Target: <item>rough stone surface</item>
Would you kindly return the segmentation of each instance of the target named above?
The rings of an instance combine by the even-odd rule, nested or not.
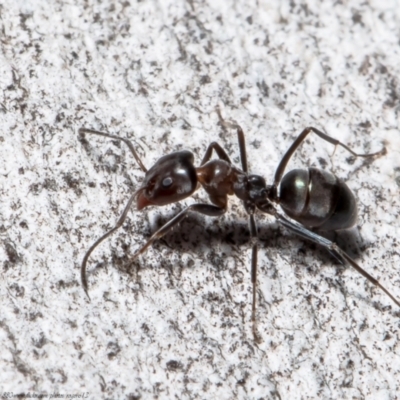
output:
[[[355,229],[331,237],[396,296],[400,299],[400,131],[400,1],[393,1],[212,1],[110,1],[4,0],[0,6],[0,272],[0,392],[14,395],[55,394],[110,399],[399,399],[400,387],[399,309],[388,297],[349,267],[343,267],[325,251],[281,228],[270,216],[258,216],[260,238],[257,317],[262,343],[254,343],[251,328],[250,242],[246,215],[239,201],[232,199],[228,213],[218,220],[192,215],[132,264],[128,260],[152,232],[192,201],[208,201],[202,190],[180,204],[131,212],[123,227],[94,251],[88,264],[89,303],[80,284],[80,263],[88,247],[116,222],[130,195],[144,178],[127,147],[117,141],[91,136],[80,140],[78,130],[82,125],[130,138],[148,168],[160,156],[179,149],[191,149],[198,165],[210,141],[218,141],[239,166],[236,132],[222,128],[215,111],[218,106],[225,119],[237,121],[245,130],[250,170],[271,182],[280,158],[303,127],[316,126],[360,153],[374,152],[386,146],[387,154],[372,160],[356,158],[312,135],[295,154],[289,168],[313,166],[330,170],[346,181],[358,198],[359,218]]]

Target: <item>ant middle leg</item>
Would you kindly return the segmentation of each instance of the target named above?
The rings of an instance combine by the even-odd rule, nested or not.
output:
[[[207,148],[206,152],[204,155],[200,165],[202,166],[207,162],[210,160],[212,153],[213,150],[217,153],[218,157],[223,160],[230,164],[232,164],[230,159],[229,157],[223,148],[216,142],[212,142]]]
[[[247,173],[248,171],[247,155],[246,150],[244,133],[241,127],[235,122],[228,121],[224,120],[221,113],[219,108],[217,108],[216,111],[219,119],[222,126],[229,128],[232,128],[237,130],[238,139],[239,145],[240,156],[242,167],[243,172]]]
[[[243,202],[244,207],[249,216],[249,228],[252,241],[251,264],[251,273],[252,295],[252,311],[251,315],[253,336],[256,342],[260,342],[261,339],[257,331],[256,311],[257,299],[257,278],[258,256],[258,231],[254,213],[254,206]],[[224,120],[218,107],[216,111],[222,125],[226,127],[232,128],[237,130],[241,164],[242,164],[242,171],[246,174],[248,173],[247,152],[246,153],[245,136],[243,130],[240,125],[234,122],[229,122]]]
[[[253,242],[252,246],[251,263],[251,272],[252,294],[252,328],[254,340],[259,343],[261,340],[257,332],[256,313],[257,284],[257,274],[258,252],[258,233],[257,226],[253,212],[249,216],[249,221],[250,235]]]

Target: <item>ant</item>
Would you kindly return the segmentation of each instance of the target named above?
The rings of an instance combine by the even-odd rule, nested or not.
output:
[[[294,141],[278,164],[272,185],[267,185],[263,177],[248,173],[244,132],[238,124],[224,121],[218,109],[218,115],[223,126],[237,129],[241,164],[241,169],[233,165],[225,150],[216,142],[212,142],[208,147],[199,167],[194,167],[194,156],[190,151],[184,150],[171,153],[160,158],[149,171],[145,167],[131,143],[128,139],[85,128],[79,128],[79,135],[93,134],[125,142],[145,176],[141,187],[131,195],[122,214],[114,227],[97,240],[86,252],[81,265],[81,282],[89,299],[86,271],[87,262],[94,249],[124,223],[131,205],[135,201],[139,211],[149,206],[162,206],[180,201],[190,196],[201,186],[206,190],[212,204],[197,203],[189,205],[153,234],[147,242],[132,256],[131,261],[143,253],[155,240],[159,239],[169,232],[191,212],[195,212],[213,217],[219,217],[227,211],[228,195],[236,195],[242,202],[249,217],[249,227],[252,243],[251,275],[252,291],[252,326],[254,338],[258,339],[256,328],[256,300],[258,237],[255,214],[257,210],[274,216],[279,224],[298,235],[325,248],[328,252],[342,263],[350,265],[374,285],[378,287],[384,292],[400,307],[400,302],[377,280],[362,268],[344,251],[333,242],[319,235],[314,231],[333,231],[347,229],[355,224],[357,217],[357,207],[354,195],[344,182],[331,173],[317,168],[295,169],[283,175],[288,163],[294,153],[311,132],[322,139],[336,146],[341,146],[356,157],[371,157],[386,153],[386,149],[370,154],[358,154],[344,144],[313,127],[306,127]],[[210,159],[214,150],[218,158]],[[278,206],[284,211],[279,211]]]

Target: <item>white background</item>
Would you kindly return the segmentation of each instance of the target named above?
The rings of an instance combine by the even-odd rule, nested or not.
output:
[[[358,199],[359,224],[349,233],[337,235],[337,240],[359,263],[400,299],[400,197],[400,137],[399,133],[400,89],[400,1],[202,1],[6,1],[0,8],[0,197],[0,342],[0,392],[73,395],[88,394],[88,398],[229,399],[398,399],[400,376],[399,310],[389,298],[349,267],[343,268],[323,250],[280,228],[270,216],[259,216],[260,239],[257,319],[262,342],[255,344],[251,330],[250,244],[245,211],[238,200],[232,198],[228,213],[219,219],[190,216],[173,232],[157,243],[132,265],[126,261],[154,231],[191,201],[208,201],[203,190],[180,204],[131,212],[124,226],[95,250],[88,263],[90,303],[84,295],[79,276],[80,263],[88,247],[116,222],[133,190],[140,186],[143,175],[125,145],[95,136],[79,140],[77,131],[82,125],[131,138],[148,168],[162,155],[181,149],[192,150],[198,165],[210,141],[218,141],[236,164],[239,160],[236,132],[222,129],[214,109],[219,106],[225,119],[237,121],[245,130],[250,170],[271,181],[277,164],[298,133],[306,126],[316,126],[361,153],[377,151],[386,145],[387,154],[374,160],[356,159],[346,152],[311,135],[291,161],[290,167],[312,166],[329,169],[348,183]]]

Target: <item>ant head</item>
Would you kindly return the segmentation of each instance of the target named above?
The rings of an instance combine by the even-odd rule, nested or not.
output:
[[[146,174],[142,187],[139,189],[137,199],[137,209],[140,210],[147,206],[152,205],[160,206],[170,204],[181,200],[191,195],[196,190],[197,184],[197,180],[195,168],[193,164],[194,158],[192,153],[188,151],[179,151],[165,156],[159,159],[156,163]]]

